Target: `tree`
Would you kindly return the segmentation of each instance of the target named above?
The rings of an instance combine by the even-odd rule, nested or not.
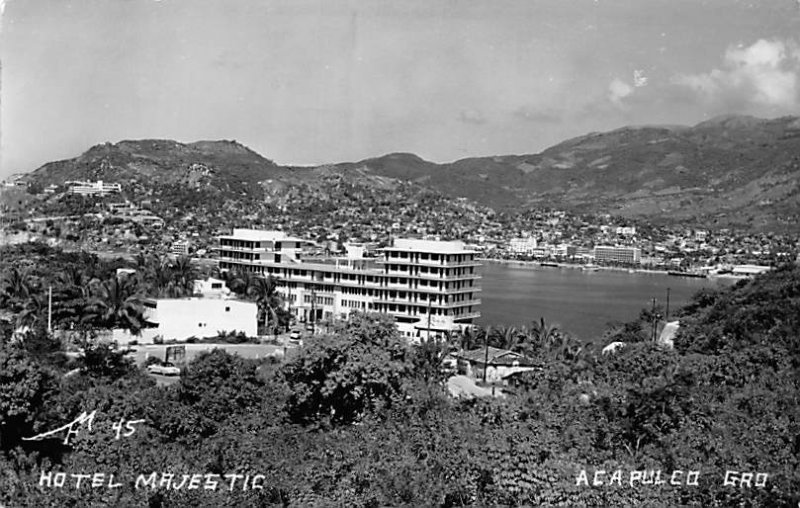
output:
[[[12,345],[0,346],[0,449],[8,449],[18,444],[20,438],[31,431],[34,420],[48,393],[52,388],[52,376],[31,360],[19,349]]]
[[[458,347],[464,351],[468,351],[480,346],[484,341],[480,338],[485,334],[485,330],[475,325],[473,326],[465,327],[461,333],[457,335],[458,341]]]
[[[518,328],[511,326],[500,326],[492,329],[492,331],[489,342],[493,346],[502,349],[506,349],[514,351],[520,349],[524,337]]]
[[[46,313],[48,308],[47,295],[39,293],[34,293],[29,296],[17,318],[17,327],[32,327],[46,321]]]
[[[35,290],[35,286],[28,270],[21,270],[16,267],[12,267],[9,271],[4,274],[2,281],[2,286],[0,289],[0,299],[5,307],[18,311],[24,306],[24,304]]]
[[[551,347],[555,343],[559,341],[561,337],[561,333],[558,325],[547,323],[543,316],[537,321],[533,321],[529,327],[525,328],[523,332],[525,336],[523,345],[519,348],[527,355],[532,356]]]
[[[169,292],[170,296],[175,297],[191,296],[194,292],[195,281],[198,276],[197,270],[193,265],[189,256],[180,256],[169,266],[170,272],[170,277]]]
[[[252,272],[237,269],[224,272],[224,279],[228,288],[235,293],[241,296],[246,297],[250,294],[257,278]]]
[[[121,277],[113,277],[99,284],[96,288],[87,308],[84,322],[98,327],[109,328],[119,327],[128,330],[137,336],[145,324],[143,302],[135,277],[123,276]]]
[[[270,275],[265,278],[256,278],[250,289],[250,296],[256,301],[259,311],[259,315],[263,322],[265,331],[276,333],[279,327],[278,313],[282,308],[283,304],[281,295],[277,291],[277,280]]]
[[[412,353],[405,341],[401,338],[391,318],[386,316],[355,313],[348,322],[338,325],[334,335],[311,338],[297,356],[285,365],[281,372],[291,392],[287,406],[289,416],[296,422],[308,423],[321,420],[339,424],[355,422],[368,411],[390,404],[393,399],[403,394],[406,380],[413,372]]]
[[[81,370],[90,377],[102,379],[106,381],[113,381],[123,377],[135,370],[132,360],[126,358],[124,352],[117,351],[108,344],[104,343],[98,343],[93,340],[84,340],[82,344],[83,353],[81,360]]]
[[[423,338],[420,339],[420,343],[414,347],[413,352],[412,359],[414,375],[428,385],[440,383],[445,380],[445,374],[443,368],[443,361],[448,352],[447,341],[437,337]]]

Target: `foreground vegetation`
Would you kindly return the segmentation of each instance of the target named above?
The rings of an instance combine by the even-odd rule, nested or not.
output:
[[[194,359],[173,386],[161,387],[113,350],[87,341],[83,356],[69,361],[41,328],[14,342],[6,326],[0,351],[0,505],[15,506],[722,506],[796,506],[800,498],[800,267],[790,266],[720,292],[700,292],[681,314],[682,327],[672,350],[647,341],[646,326],[633,322],[605,340],[627,340],[627,344],[612,355],[600,354],[601,343],[577,347],[539,322],[531,336],[547,338],[512,346],[537,356],[539,368],[526,374],[506,399],[456,400],[447,396],[440,362],[449,344],[433,342],[408,347],[385,316],[357,315],[328,335],[311,341],[286,363],[257,363],[216,350]],[[76,423],[67,445],[63,443],[68,429],[40,440],[23,440],[62,426],[96,410],[93,423]],[[500,340],[515,335],[507,330],[490,340]],[[62,488],[55,483],[60,472],[66,473]],[[77,486],[75,475],[90,475]]]

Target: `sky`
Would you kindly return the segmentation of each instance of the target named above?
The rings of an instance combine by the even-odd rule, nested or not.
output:
[[[0,0],[0,63],[3,67],[0,94],[0,177],[30,171],[47,162],[76,156],[96,144],[126,139],[163,138],[186,142],[204,139],[234,139],[280,164],[318,164],[360,160],[392,152],[411,152],[431,161],[444,162],[475,156],[536,153],[567,138],[634,124],[693,124],[721,114],[748,114],[769,118],[800,113],[800,0],[293,0]]]

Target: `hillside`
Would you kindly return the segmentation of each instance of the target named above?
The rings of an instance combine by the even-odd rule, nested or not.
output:
[[[604,133],[594,133],[565,141],[538,154],[471,158],[441,165],[424,165],[416,159],[394,155],[363,161],[355,166],[372,173],[418,181],[447,194],[466,197],[497,209],[540,206],[678,221],[715,222],[722,225],[733,224],[769,229],[784,229],[798,222],[798,208],[800,204],[800,119],[793,117],[766,120],[742,116],[728,116],[712,119],[692,127],[670,126],[627,127]],[[353,165],[339,165],[346,170]]]
[[[169,140],[125,140],[114,144],[108,143],[92,147],[86,152],[75,158],[46,164],[28,175],[26,180],[44,185],[59,184],[71,180],[102,180],[149,187],[168,184],[182,184],[192,186],[209,185],[219,190],[248,194],[260,182],[267,179],[285,179],[290,176],[290,172],[235,141],[199,141],[188,145]]]
[[[441,165],[424,160],[413,154],[397,153],[360,161],[305,168],[282,167],[234,141],[204,141],[186,144],[163,140],[124,141],[96,146],[77,158],[47,164],[26,176],[27,181],[46,185],[74,179],[101,179],[146,188],[166,184],[200,186],[231,198],[242,196],[259,199],[262,189],[317,183],[321,177],[337,175],[359,184],[386,188],[398,181],[408,181],[453,197],[464,197],[497,210],[515,210],[532,207],[547,207],[582,212],[604,212],[659,221],[726,226],[742,226],[764,230],[795,231],[800,218],[800,118],[789,117],[767,120],[744,116],[724,116],[691,127],[675,126],[626,127],[608,132],[590,134],[562,142],[537,154],[470,158]]]

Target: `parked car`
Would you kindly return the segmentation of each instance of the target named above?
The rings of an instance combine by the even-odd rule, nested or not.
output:
[[[289,338],[292,340],[299,340],[301,336],[301,332],[298,330],[292,330],[289,335]]]
[[[173,364],[169,362],[158,364],[152,364],[147,367],[147,371],[152,374],[156,374],[168,376],[175,376],[180,375],[180,369]]]

